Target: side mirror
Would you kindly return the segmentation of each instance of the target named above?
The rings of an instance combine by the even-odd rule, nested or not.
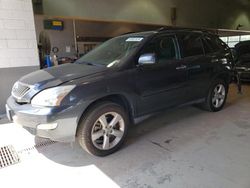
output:
[[[144,54],[140,56],[138,61],[139,65],[155,64],[156,62],[156,58],[154,53],[147,53],[149,54]]]

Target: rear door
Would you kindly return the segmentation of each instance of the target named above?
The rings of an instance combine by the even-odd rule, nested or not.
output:
[[[146,44],[144,49],[140,53],[140,55],[150,53],[154,53],[157,59],[155,64],[147,65],[138,65],[136,73],[136,88],[139,95],[139,99],[137,105],[137,109],[140,115],[141,115],[162,109],[168,107],[177,105],[185,101],[185,96],[186,90],[185,86],[187,77],[186,69],[181,67],[181,62],[178,48],[179,49],[175,35],[164,35],[153,39],[147,44]]]
[[[205,96],[207,92],[207,88],[210,82],[210,76],[212,72],[213,68],[211,65],[211,58],[205,55],[205,54],[202,41],[202,33],[197,33],[191,32],[193,33],[186,33],[180,34],[178,35],[178,39],[180,46],[182,59],[184,63],[187,67],[187,76],[188,74],[187,83],[187,88],[188,92],[187,93],[189,102],[190,101],[198,99],[199,99]]]

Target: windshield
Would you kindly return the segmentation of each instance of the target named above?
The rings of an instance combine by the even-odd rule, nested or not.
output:
[[[130,55],[138,48],[139,44],[143,41],[144,37],[130,36],[121,36],[109,40],[94,49],[75,62],[81,64],[99,65],[103,66],[110,67],[121,62],[124,59]]]

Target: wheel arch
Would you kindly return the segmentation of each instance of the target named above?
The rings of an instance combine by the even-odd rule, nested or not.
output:
[[[231,80],[231,77],[229,73],[225,72],[222,72],[218,74],[217,75],[214,80],[217,79],[221,79],[227,83],[228,84],[230,84]]]
[[[214,81],[220,79],[224,81],[225,81],[225,82],[228,86],[231,82],[231,78],[230,73],[229,73],[225,71],[221,72],[220,72],[214,75],[211,80],[209,86],[209,88],[207,89],[209,89],[211,85],[212,85]]]
[[[84,115],[88,113],[94,106],[104,102],[106,101],[110,102],[114,102],[114,103],[118,104],[123,107],[126,112],[128,112],[129,119],[130,123],[133,123],[135,111],[134,106],[132,104],[131,100],[126,96],[122,94],[110,94],[108,95],[99,97],[91,102],[85,109],[81,114],[81,116],[78,121],[77,126],[78,127],[80,122],[81,122],[84,117]]]

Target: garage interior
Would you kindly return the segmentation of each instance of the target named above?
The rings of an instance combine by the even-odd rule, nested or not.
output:
[[[250,40],[250,4],[249,0],[219,1],[214,0],[206,1],[189,0],[185,1],[177,0],[111,0],[107,1],[95,0],[0,0],[0,128],[0,147],[12,146],[17,153],[19,159],[11,165],[0,169],[0,175],[2,179],[2,185],[13,187],[20,186],[30,187],[59,186],[108,187],[122,187],[155,188],[159,187],[192,188],[212,188],[216,187],[225,188],[235,187],[240,188],[249,188],[250,184],[249,176],[250,172],[250,148],[248,143],[250,139],[250,86],[248,82],[242,82],[242,93],[239,93],[236,82],[230,85],[228,97],[225,107],[222,111],[215,113],[203,111],[193,105],[161,112],[141,122],[129,130],[128,138],[121,150],[109,156],[103,158],[91,156],[80,148],[78,143],[59,143],[36,137],[18,125],[10,122],[6,119],[5,108],[6,100],[10,95],[13,84],[21,77],[29,73],[40,69],[41,61],[39,48],[41,35],[45,30],[49,39],[50,47],[49,51],[52,58],[55,54],[62,64],[74,61],[108,39],[127,33],[154,30],[164,27],[175,28],[192,28],[204,30],[217,34],[232,49],[238,42]]]

